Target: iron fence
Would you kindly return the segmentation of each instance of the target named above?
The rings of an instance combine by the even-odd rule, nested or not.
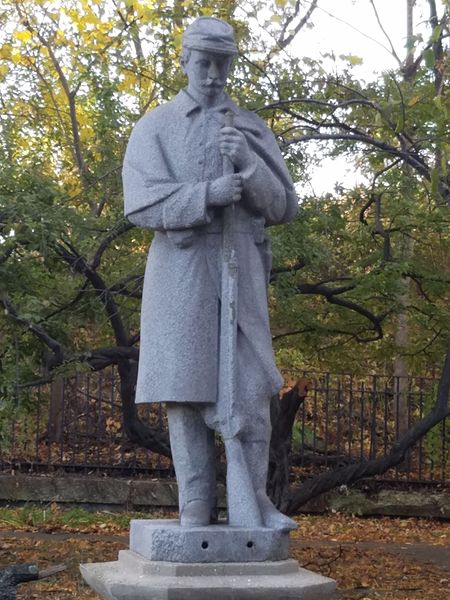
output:
[[[118,375],[115,370],[94,373],[83,373],[70,378],[59,378],[52,382],[18,390],[15,398],[6,404],[0,417],[0,469],[33,472],[56,470],[161,477],[174,475],[170,460],[129,442],[123,431]],[[339,466],[386,455],[403,432],[431,410],[437,391],[437,380],[421,377],[404,379],[375,375],[362,379],[349,375],[304,373],[308,392],[298,412],[293,434],[292,470],[294,477],[300,478]],[[382,476],[384,480],[444,484],[450,480],[450,423],[447,419],[433,429],[408,453],[405,463]],[[162,405],[140,405],[139,410],[142,419],[161,431],[168,430]]]
[[[386,456],[400,436],[432,410],[437,394],[438,380],[424,377],[404,378],[373,375],[364,379],[359,379],[351,375],[316,374],[304,373],[308,383],[308,393],[298,412],[294,433],[294,463],[299,468],[300,476],[354,463]],[[450,480],[450,420],[447,419],[431,430],[408,452],[404,463],[380,476],[383,480],[444,484]]]
[[[126,437],[123,430],[121,400],[119,390],[119,378],[115,369],[93,373],[84,373],[68,378],[58,378],[51,382],[17,390],[14,400],[11,404],[9,415],[4,415],[0,422],[0,469],[33,472],[59,471],[88,473],[99,472],[122,475],[141,474],[164,477],[173,475],[173,468],[169,459],[133,444]],[[167,429],[162,405],[141,405],[138,409],[139,417],[160,431]]]

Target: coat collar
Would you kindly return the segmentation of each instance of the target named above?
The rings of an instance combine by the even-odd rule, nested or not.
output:
[[[234,126],[245,135],[252,150],[268,165],[272,172],[276,174],[283,184],[288,189],[292,189],[292,181],[284,161],[279,153],[273,152],[273,145],[274,141],[267,137],[267,127],[253,118],[252,119],[235,104],[225,91],[221,102],[211,110],[223,113],[230,109],[235,115]],[[199,104],[184,88],[172,99],[171,104],[175,106],[179,114],[187,117],[195,111],[203,109]]]

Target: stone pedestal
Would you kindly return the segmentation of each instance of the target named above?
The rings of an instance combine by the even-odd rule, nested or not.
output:
[[[221,525],[205,527],[180,528],[177,521],[160,521],[138,520],[131,523],[130,550],[120,551],[118,561],[106,563],[85,564],[80,567],[83,578],[99,594],[107,600],[323,600],[331,598],[336,586],[333,580],[300,568],[295,560],[288,559],[288,534],[264,528],[252,530]]]
[[[251,529],[232,527],[225,524],[186,528],[180,526],[178,520],[132,520],[130,526],[130,550],[152,561],[165,561],[185,563],[245,562],[276,561],[288,558],[289,544],[289,533],[268,529],[264,527]]]

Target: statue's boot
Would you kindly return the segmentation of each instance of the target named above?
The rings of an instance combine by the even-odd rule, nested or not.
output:
[[[184,527],[195,527],[209,525],[211,517],[211,509],[209,504],[210,503],[200,499],[195,500],[191,500],[184,504],[180,511],[180,524]]]
[[[177,479],[179,498],[180,524],[186,527],[205,526],[216,521],[216,507],[217,501],[215,471],[215,453],[214,432],[205,425],[202,415],[196,408],[184,403],[167,403],[167,412],[172,456]]]
[[[274,505],[266,493],[269,455],[269,442],[250,442],[248,441],[243,443],[243,447],[247,465],[252,478],[253,484],[264,526],[273,529],[285,531],[289,531],[297,528],[297,523],[279,511]]]

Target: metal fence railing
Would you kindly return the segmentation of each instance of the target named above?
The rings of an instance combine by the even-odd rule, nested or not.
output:
[[[338,466],[385,456],[403,433],[430,412],[436,400],[438,381],[430,378],[404,378],[373,375],[362,380],[350,375],[318,374],[305,373],[309,383],[308,394],[298,413],[294,434],[294,461],[302,475],[330,469]],[[431,430],[409,451],[403,464],[385,473],[381,478],[387,480],[430,483],[444,483],[450,481],[450,420],[447,419]]]
[[[123,431],[121,402],[118,375],[115,369],[93,373],[84,373],[68,378],[58,378],[50,383],[19,389],[9,415],[4,415],[0,423],[0,470],[10,469],[40,472],[60,470],[85,473],[100,472],[123,475],[144,473],[154,476],[170,476],[173,470],[170,460],[136,445],[128,441]],[[138,410],[141,418],[160,431],[167,429],[162,405],[141,405]]]
[[[169,459],[130,443],[124,435],[117,372],[112,370],[98,373],[85,373],[69,378],[60,378],[50,383],[19,389],[15,398],[6,404],[9,408],[3,409],[0,421],[0,470],[43,471],[55,470],[160,476],[171,476],[173,472]],[[348,375],[305,373],[308,384],[308,393],[298,412],[293,438],[293,474],[300,478],[338,466],[385,455],[403,432],[431,410],[437,391],[437,380],[425,378],[404,379],[375,375],[361,379]],[[450,480],[450,423],[448,419],[432,430],[410,451],[404,464],[382,476],[386,480],[444,483]],[[162,405],[139,405],[140,417],[163,432],[167,426]]]

